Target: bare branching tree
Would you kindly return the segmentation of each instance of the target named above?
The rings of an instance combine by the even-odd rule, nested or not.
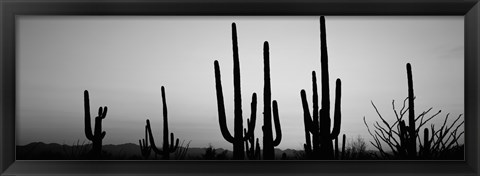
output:
[[[451,124],[447,123],[450,114],[447,114],[440,128],[435,128],[434,123],[430,124],[430,128],[424,126],[434,118],[440,114],[441,110],[431,115],[427,115],[433,108],[424,111],[417,116],[414,113],[414,103],[415,97],[413,93],[413,82],[410,64],[407,64],[407,71],[409,95],[403,102],[402,108],[398,111],[395,106],[395,100],[392,101],[392,108],[395,115],[395,121],[391,124],[382,116],[372,100],[371,103],[381,121],[373,123],[373,129],[370,128],[364,117],[363,119],[369,133],[372,137],[374,141],[369,141],[373,146],[378,149],[382,158],[395,159],[435,159],[448,157],[448,155],[451,155],[452,149],[456,149],[461,146],[458,140],[464,135],[464,131],[458,131],[464,123],[461,113]],[[408,124],[405,124],[404,116],[408,116]],[[421,128],[423,131],[423,138],[419,136]],[[392,152],[387,152],[385,148],[389,148]]]

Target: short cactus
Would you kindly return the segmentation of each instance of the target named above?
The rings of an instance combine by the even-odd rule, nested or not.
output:
[[[249,160],[259,160],[261,159],[260,152],[260,147],[259,140],[257,137],[255,141],[255,136],[253,135],[251,135],[245,143],[245,145],[246,155]],[[244,129],[245,136],[247,133],[247,129]],[[247,118],[247,124],[249,124],[248,120]]]
[[[85,90],[84,93],[84,110],[85,114],[84,118],[85,126],[85,134],[88,140],[92,141],[92,148],[90,152],[93,158],[101,158],[102,148],[102,141],[106,134],[106,132],[102,130],[102,120],[105,119],[108,110],[106,106],[104,108],[100,107],[98,112],[98,116],[95,119],[95,126],[94,131],[92,134],[91,123],[89,98],[89,94],[87,90]]]
[[[148,137],[148,132],[147,134],[148,129],[146,125],[145,128],[145,139],[143,139],[139,140],[139,142],[141,153],[144,159],[148,159],[150,155],[151,151],[151,147],[149,146]]]

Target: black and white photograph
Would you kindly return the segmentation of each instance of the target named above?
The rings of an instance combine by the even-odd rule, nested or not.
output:
[[[16,17],[16,55],[15,154],[16,160],[340,160],[452,160],[461,161],[465,159],[465,75],[464,16],[127,16],[89,16],[21,15]]]

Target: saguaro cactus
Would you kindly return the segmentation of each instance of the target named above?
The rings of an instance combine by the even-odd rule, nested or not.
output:
[[[409,104],[408,109],[409,113],[408,120],[409,120],[408,127],[403,119],[400,123],[400,137],[401,145],[396,147],[399,148],[399,153],[402,158],[414,159],[417,157],[416,144],[417,137],[418,135],[416,131],[415,121],[414,102],[415,96],[414,98],[413,82],[411,64],[407,63],[406,67],[407,71],[408,93],[408,102]],[[428,134],[428,129],[427,131],[427,136]]]
[[[84,109],[85,115],[84,119],[85,125],[85,134],[88,140],[92,141],[92,148],[90,152],[93,157],[95,158],[99,158],[101,157],[102,147],[102,141],[106,134],[106,132],[102,130],[102,120],[105,119],[108,110],[106,106],[103,107],[105,108],[99,107],[98,115],[95,119],[95,127],[93,132],[92,134],[91,123],[89,99],[89,94],[87,90],[85,90],[84,93]]]
[[[251,117],[248,129],[249,130],[244,137],[243,132],[243,126],[242,107],[241,96],[240,75],[239,56],[238,51],[238,47],[236,25],[235,23],[232,23],[232,35],[233,55],[234,97],[234,136],[231,135],[227,127],[226,121],[226,117],[224,101],[221,81],[221,77],[219,64],[217,60],[214,61],[215,79],[217,100],[219,121],[220,129],[223,137],[229,142],[233,144],[233,159],[238,160],[243,160],[245,153],[244,147],[244,143],[254,132],[256,117],[256,93],[253,93],[252,98],[252,104]]]
[[[149,146],[148,137],[148,132],[147,134],[148,129],[146,125],[145,127],[145,138],[140,140],[139,141],[140,148],[142,156],[147,160],[150,155],[151,151],[151,147]]]
[[[301,96],[304,113],[305,131],[307,143],[304,145],[307,155],[311,154],[313,159],[334,159],[334,151],[332,141],[333,140],[338,137],[340,131],[341,119],[340,103],[341,95],[341,79],[336,80],[335,100],[333,129],[330,133],[331,126],[330,109],[329,82],[328,61],[325,20],[324,16],[320,16],[321,56],[321,73],[322,93],[321,108],[318,114],[318,98],[316,80],[315,71],[312,72],[313,102],[313,113],[311,117],[310,114],[307,100],[305,90],[301,89]],[[312,135],[312,145],[310,142],[310,132]]]
[[[417,137],[415,123],[414,100],[415,96],[414,98],[413,82],[412,71],[410,63],[407,63],[407,70],[408,88],[408,92],[409,112],[409,125],[407,128],[409,134],[408,143],[408,156],[412,159],[416,157],[416,135]]]
[[[273,99],[273,118],[275,126],[276,136],[273,140],[272,126],[271,107],[271,89],[270,78],[269,55],[269,47],[268,42],[264,42],[264,102],[264,124],[262,128],[264,136],[263,139],[263,158],[266,160],[271,160],[275,159],[274,147],[279,145],[281,141],[282,136],[279,118],[277,101]]]
[[[174,134],[170,132],[170,144],[169,142],[168,133],[169,135],[168,126],[168,118],[167,107],[166,103],[165,90],[163,86],[161,88],[162,97],[163,109],[163,122],[164,120],[163,127],[163,145],[162,149],[157,148],[154,139],[151,128],[150,123],[148,119],[146,121],[147,125],[146,126],[148,133],[151,145],[152,150],[157,154],[162,156],[163,159],[168,160],[171,152],[172,153],[176,151],[174,150],[177,150],[179,142],[179,139],[177,138],[174,146]]]
[[[312,71],[312,79],[313,101],[313,118],[310,114],[307,100],[305,90],[301,89],[301,95],[302,103],[304,114],[304,121],[306,141],[304,145],[305,152],[308,159],[320,159],[319,147],[320,147],[319,125],[318,106],[318,101],[317,84],[315,71]],[[310,132],[312,135],[312,140],[310,137]]]
[[[257,137],[255,141],[255,137],[256,136],[252,135],[248,138],[249,139],[245,141],[245,145],[246,155],[249,160],[259,160],[261,156],[260,155],[260,147],[259,140]],[[245,136],[247,133],[247,129],[244,129]],[[247,119],[247,124],[249,124],[249,119]]]

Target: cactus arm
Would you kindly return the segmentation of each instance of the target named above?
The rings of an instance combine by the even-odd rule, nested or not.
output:
[[[340,110],[341,104],[341,81],[342,80],[338,79],[336,81],[336,89],[335,94],[336,92],[335,101],[334,120],[334,124],[333,129],[331,134],[331,138],[335,138],[339,136],[341,125],[341,108]]]
[[[152,150],[157,154],[163,155],[161,154],[163,154],[163,150],[160,149],[156,146],[153,136],[151,129],[150,123],[148,119],[146,121],[147,125],[147,129],[150,141],[150,143]]]
[[[151,148],[149,148],[148,143],[148,137],[147,130],[147,126],[145,126],[145,138],[140,140],[139,141],[141,152],[143,157],[144,155],[145,159],[146,157],[147,159],[150,154]]]
[[[347,135],[343,134],[342,147],[342,151],[341,158],[342,160],[345,159],[345,148],[346,140],[346,136]]]
[[[312,147],[310,134],[313,130],[313,124],[310,114],[308,104],[308,100],[307,102],[305,90],[302,89],[300,93],[301,95],[302,104],[303,108],[304,116],[304,120],[305,134],[306,142],[304,145],[305,152],[307,152],[307,153],[311,152]]]
[[[220,68],[217,60],[214,61],[215,75],[216,88],[217,102],[218,112],[220,129],[223,137],[230,143],[234,143],[234,139],[232,135],[230,133],[227,126],[226,121],[226,116],[224,102],[222,87],[221,80]]]
[[[142,156],[144,152],[144,145],[142,145],[142,140],[139,139],[139,145],[141,150]],[[144,140],[143,139],[143,141],[144,141]]]
[[[175,146],[174,143],[174,134],[172,133],[170,133],[170,139],[171,139],[170,143],[170,147],[168,148],[168,152],[172,153],[176,150],[178,149],[179,141],[178,137],[175,142]]]
[[[245,140],[244,144],[245,142],[245,150],[247,154],[248,157],[252,156],[250,154],[251,150],[249,150],[249,145],[247,144],[251,141],[249,139],[247,140]],[[244,133],[246,136],[247,132],[247,131],[244,127]],[[248,125],[248,122],[247,123]]]
[[[250,135],[253,136],[254,132],[254,130],[256,122],[256,118],[257,104],[257,97],[256,93],[254,93],[252,94],[251,111],[251,116],[248,125],[249,125],[248,127]]]
[[[167,148],[167,149],[170,153],[170,150],[174,148],[174,139],[175,141],[174,134],[172,133],[170,133],[170,142],[169,144],[168,141],[168,137],[167,140],[167,144],[166,142]],[[170,147],[169,145],[170,144]]]
[[[101,106],[99,109],[98,115],[95,119],[95,121],[94,136],[92,137],[99,139],[103,139],[106,134],[106,132],[104,131],[102,131],[102,120],[105,118],[107,110],[107,109],[106,105],[103,110]]]
[[[139,140],[139,143],[142,156],[145,156],[145,152],[146,150],[145,151],[146,147],[143,145],[142,144],[142,140]],[[143,142],[145,142],[144,139]]]
[[[103,131],[100,136],[100,139],[103,139],[105,136],[106,135],[106,131]]]
[[[318,131],[319,121],[319,117],[318,113],[319,109],[318,100],[317,83],[316,75],[315,71],[312,71],[312,89],[313,93],[312,97],[313,105],[313,114],[312,119],[313,123],[312,125],[313,129],[311,129],[312,133],[316,133],[312,131],[314,131],[314,128],[317,132]]]
[[[256,118],[257,104],[257,98],[256,93],[254,93],[252,94],[251,111],[251,115],[250,119],[247,119],[247,121],[248,133],[244,128],[245,135],[243,140],[247,140],[253,136],[254,134],[254,130],[256,122]]]
[[[101,113],[99,113],[99,116],[102,118],[100,119],[105,119],[107,112],[108,109],[107,106],[104,106],[103,112]]]
[[[278,146],[280,144],[282,137],[281,127],[279,117],[277,101],[275,99],[273,102],[273,118],[275,126],[276,137],[273,143],[274,146]]]
[[[304,123],[306,131],[312,132],[313,128],[313,123],[310,114],[309,110],[308,103],[306,96],[305,90],[302,89],[300,93],[301,95],[302,104],[304,115]]]
[[[406,152],[408,144],[408,135],[406,130],[407,128],[403,119],[399,124],[400,128],[400,136],[399,134],[400,140],[400,145],[397,146],[399,153],[403,158],[405,154],[406,156]]]
[[[170,153],[172,153],[176,151],[179,147],[179,138],[177,138],[175,142],[175,146],[174,147],[170,149]]]
[[[89,100],[89,94],[87,90],[85,90],[84,93],[84,108],[85,116],[84,120],[85,124],[85,134],[88,140],[93,140],[93,136],[92,132],[91,123],[90,109]]]
[[[148,147],[148,138],[147,127],[145,124],[145,137],[144,142],[146,143],[143,143],[145,147]]]

